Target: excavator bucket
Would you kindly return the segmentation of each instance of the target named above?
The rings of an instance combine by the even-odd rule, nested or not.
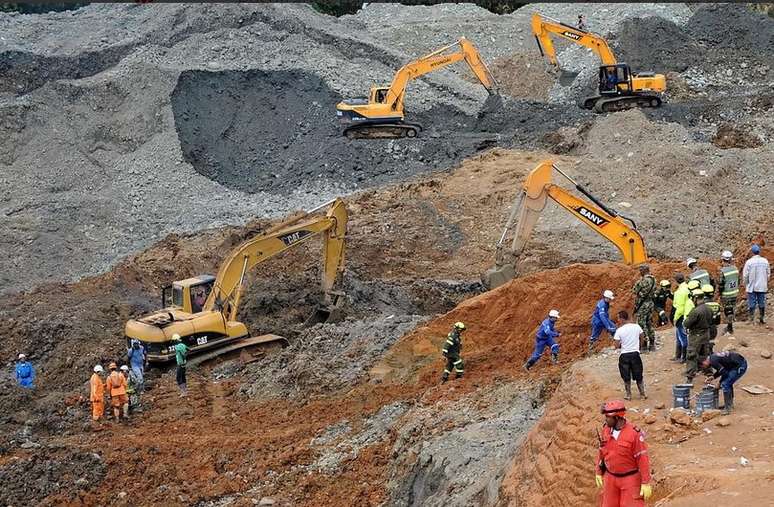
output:
[[[481,275],[481,279],[482,283],[487,290],[491,290],[502,285],[515,278],[516,274],[515,267],[511,264],[505,264],[498,266],[493,266]]]
[[[304,327],[310,327],[320,323],[330,323],[342,321],[344,314],[342,307],[344,301],[343,294],[338,294],[333,296],[333,303],[328,305],[322,304],[318,305],[314,312],[312,314],[304,323]]]

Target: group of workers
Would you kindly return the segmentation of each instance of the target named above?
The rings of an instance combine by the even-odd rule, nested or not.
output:
[[[136,410],[140,408],[140,396],[144,389],[145,368],[147,364],[147,356],[144,348],[138,340],[133,340],[127,351],[127,357],[129,365],[123,364],[119,368],[115,362],[111,362],[108,367],[109,373],[103,382],[104,368],[99,364],[95,365],[90,380],[90,400],[92,407],[92,420],[95,425],[103,417],[105,405],[104,401],[106,393],[110,402],[115,420],[128,419],[130,410]]]

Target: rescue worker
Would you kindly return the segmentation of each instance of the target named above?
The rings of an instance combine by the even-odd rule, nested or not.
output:
[[[739,292],[739,271],[733,263],[733,255],[731,251],[726,250],[721,253],[721,266],[719,276],[719,284],[720,300],[726,321],[725,335],[734,334],[733,326],[735,309]]]
[[[579,13],[578,17],[578,21],[577,25],[578,29],[583,31],[587,31],[587,27],[584,15]]]
[[[646,351],[655,351],[655,333],[652,324],[652,314],[654,310],[654,304],[653,299],[655,292],[657,283],[654,277],[650,273],[649,265],[643,264],[639,268],[641,277],[634,285],[633,290],[635,297],[635,306],[634,313],[637,317],[637,323],[643,329],[646,339],[643,343],[641,350]]]
[[[751,323],[754,322],[755,311],[756,307],[759,308],[760,317],[759,320],[760,325],[765,323],[765,300],[768,287],[768,283],[771,273],[770,265],[767,259],[760,255],[760,246],[754,243],[751,248],[752,257],[746,261],[743,270],[743,277],[746,288],[748,303],[749,318]]]
[[[605,402],[600,411],[606,418],[599,444],[600,446],[595,471],[595,481],[598,488],[603,488],[602,507],[641,507],[651,497],[652,493],[649,458],[644,433],[625,419],[625,406],[623,401],[616,400]]]
[[[552,360],[552,364],[557,364],[558,360],[559,346],[554,340],[562,334],[555,330],[555,324],[559,317],[559,312],[553,308],[549,313],[549,315],[541,324],[536,334],[536,343],[533,353],[523,367],[527,371],[540,359],[546,347],[550,348]]]
[[[747,368],[747,361],[742,355],[731,351],[725,351],[718,353],[712,354],[702,362],[702,368],[711,372],[714,368],[712,379],[720,377],[719,387],[723,390],[724,404],[723,409],[726,414],[730,413],[734,407],[734,395],[733,384],[737,382],[746,372]]]
[[[685,376],[686,375],[687,383],[691,384],[697,372],[701,361],[709,355],[710,330],[712,319],[712,311],[709,306],[704,303],[704,292],[700,289],[693,289],[692,296],[696,306],[689,312],[684,321],[684,325],[688,331],[688,346]]]
[[[126,392],[128,399],[128,407],[129,411],[133,411],[137,409],[138,401],[137,384],[132,372],[127,365],[121,365],[120,370],[122,374],[125,378],[127,383]]]
[[[181,341],[181,337],[175,333],[172,337],[173,342],[175,342],[176,368],[176,381],[180,391],[180,397],[186,397],[187,395],[186,366],[187,360],[188,347]]]
[[[688,342],[687,333],[683,325],[686,303],[690,296],[690,292],[683,273],[676,273],[675,277],[678,287],[673,295],[673,321],[675,328],[676,343],[675,346],[675,356],[672,361],[684,363],[686,355]]]
[[[643,378],[643,365],[639,350],[640,340],[643,334],[643,330],[639,325],[629,322],[629,316],[627,311],[623,310],[617,313],[619,326],[614,335],[615,347],[620,349],[619,362],[618,361],[619,372],[624,383],[626,395],[624,399],[631,400],[631,380],[635,379],[641,399],[647,399]]]
[[[659,288],[654,295],[653,302],[654,300],[654,306],[657,312],[659,321],[659,326],[665,326],[670,320],[666,312],[666,302],[674,297],[671,291],[671,283],[667,280],[661,280],[659,283]],[[671,309],[674,310],[674,305]]]
[[[144,388],[144,371],[147,361],[147,355],[144,347],[139,340],[133,339],[131,342],[131,346],[127,351],[127,358],[135,379],[137,391],[141,392]]]
[[[34,389],[35,372],[34,368],[30,362],[26,360],[26,355],[21,352],[18,356],[18,361],[15,366],[15,377],[18,385],[23,388],[28,389]]]
[[[119,421],[122,409],[124,418],[128,418],[128,408],[127,383],[125,377],[117,370],[117,366],[115,362],[111,362],[109,366],[110,372],[105,383],[109,398],[110,398],[114,416],[116,421]]]
[[[442,377],[442,384],[447,381],[452,370],[455,369],[455,379],[463,377],[464,371],[464,364],[461,355],[461,349],[462,345],[461,338],[462,333],[465,331],[466,327],[463,322],[456,322],[453,327],[452,331],[448,334],[442,352],[447,361]]]
[[[90,379],[90,401],[92,405],[92,420],[94,425],[99,419],[101,419],[104,413],[104,406],[105,384],[104,385],[101,375],[105,372],[102,366],[98,364],[93,369],[93,373]]]
[[[701,288],[704,293],[705,304],[712,310],[712,320],[709,332],[709,344],[708,355],[713,352],[716,338],[718,333],[717,328],[721,321],[721,308],[719,303],[714,301],[714,288],[708,284],[701,287]]]
[[[715,286],[715,282],[710,275],[708,271],[704,269],[699,266],[697,260],[694,258],[688,258],[686,262],[688,269],[692,271],[689,277],[690,280],[695,280],[699,282],[699,286],[702,286],[708,284]]]
[[[610,290],[603,291],[603,298],[597,302],[591,320],[591,333],[589,347],[589,353],[591,353],[596,342],[604,330],[607,330],[611,337],[616,333],[616,327],[609,317],[609,309],[610,303],[614,298],[614,293]]]

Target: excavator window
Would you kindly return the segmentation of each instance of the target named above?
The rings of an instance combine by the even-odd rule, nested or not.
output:
[[[209,282],[190,287],[191,307],[193,314],[202,311],[205,302],[212,288],[212,282]]]
[[[384,88],[382,89],[378,89],[376,92],[376,101],[379,103],[384,103],[387,95],[388,89]]]
[[[613,65],[609,66],[604,66],[600,67],[599,80],[599,87],[602,92],[613,92],[617,90],[619,85],[626,85],[629,80],[629,73],[628,66],[624,65]]]

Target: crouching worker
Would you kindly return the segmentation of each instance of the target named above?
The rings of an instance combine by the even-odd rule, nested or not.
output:
[[[733,385],[746,373],[747,367],[747,361],[742,355],[731,351],[713,353],[702,361],[701,365],[703,369],[711,374],[713,379],[720,377],[719,385],[723,392],[724,402],[723,409],[725,413],[730,413],[734,407],[734,392]]]
[[[562,334],[554,329],[555,324],[559,317],[559,312],[556,310],[550,310],[549,315],[541,324],[536,334],[536,341],[535,348],[532,355],[523,366],[524,370],[529,370],[541,357],[546,347],[550,348],[552,361],[553,365],[558,362],[559,345],[553,340]]]
[[[595,481],[598,488],[603,488],[602,507],[643,507],[652,494],[649,459],[644,434],[625,419],[625,406],[622,400],[607,401],[600,410],[605,417],[605,424],[599,440],[600,447],[595,472]]]
[[[462,332],[466,329],[465,324],[461,322],[456,322],[453,329],[448,335],[442,351],[442,352],[447,361],[442,377],[442,383],[446,383],[453,368],[455,372],[455,379],[463,377],[464,371],[464,364],[461,355],[461,338]]]

